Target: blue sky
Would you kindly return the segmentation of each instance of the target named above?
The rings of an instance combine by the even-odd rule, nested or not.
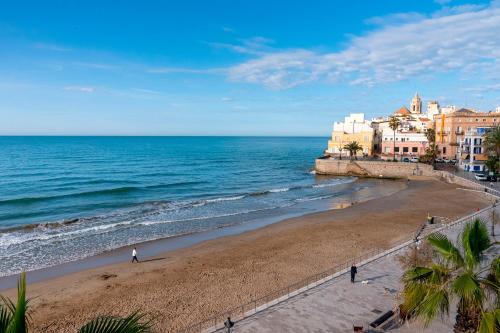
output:
[[[363,112],[369,117],[388,114],[403,105],[407,105],[416,90],[425,100],[436,99],[443,105],[453,104],[488,111],[500,104],[500,1],[419,0],[339,1],[228,1],[179,1],[175,2],[99,1],[5,1],[0,4],[0,135],[309,135],[328,136],[333,122],[350,112]]]

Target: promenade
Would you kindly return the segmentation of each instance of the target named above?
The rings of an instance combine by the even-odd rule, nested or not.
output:
[[[401,250],[383,256],[373,261],[358,266],[358,273],[355,284],[350,283],[349,274],[345,273],[323,284],[306,291],[266,309],[236,323],[234,333],[299,332],[353,332],[353,326],[363,326],[365,332],[384,332],[388,331],[401,333],[420,332],[451,332],[455,314],[452,306],[450,316],[440,320],[435,320],[428,329],[424,330],[419,323],[406,324],[400,326],[395,322],[390,320],[374,330],[368,325],[382,314],[390,310],[394,310],[398,303],[397,298],[401,285],[400,279],[403,271],[395,257],[405,250]],[[463,222],[442,230],[442,232],[452,239],[456,239],[463,226]],[[490,248],[487,253],[488,258],[500,254],[499,245]],[[486,220],[489,218],[490,211],[486,211],[480,215]]]

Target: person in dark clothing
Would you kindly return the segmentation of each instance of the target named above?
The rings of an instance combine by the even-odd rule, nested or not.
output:
[[[231,321],[230,317],[228,317],[226,322],[224,322],[224,325],[226,329],[227,327],[227,332],[229,333],[231,332],[231,328],[234,326],[234,322]]]
[[[357,267],[353,264],[352,264],[350,272],[351,276],[351,283],[354,283],[355,279],[355,275],[357,274]]]

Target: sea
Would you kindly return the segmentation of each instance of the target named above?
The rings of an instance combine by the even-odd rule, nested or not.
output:
[[[330,177],[314,175],[314,161],[326,148],[327,138],[319,137],[31,137],[0,137],[0,277],[61,264],[141,242],[202,232],[242,224],[251,224],[263,219],[277,221],[282,218],[335,208],[391,190],[389,185],[380,181],[358,181],[353,177]]]

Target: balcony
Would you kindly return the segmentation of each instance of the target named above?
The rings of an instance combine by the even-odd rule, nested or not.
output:
[[[457,135],[464,135],[464,131],[462,130],[455,130],[454,134],[455,133]]]

